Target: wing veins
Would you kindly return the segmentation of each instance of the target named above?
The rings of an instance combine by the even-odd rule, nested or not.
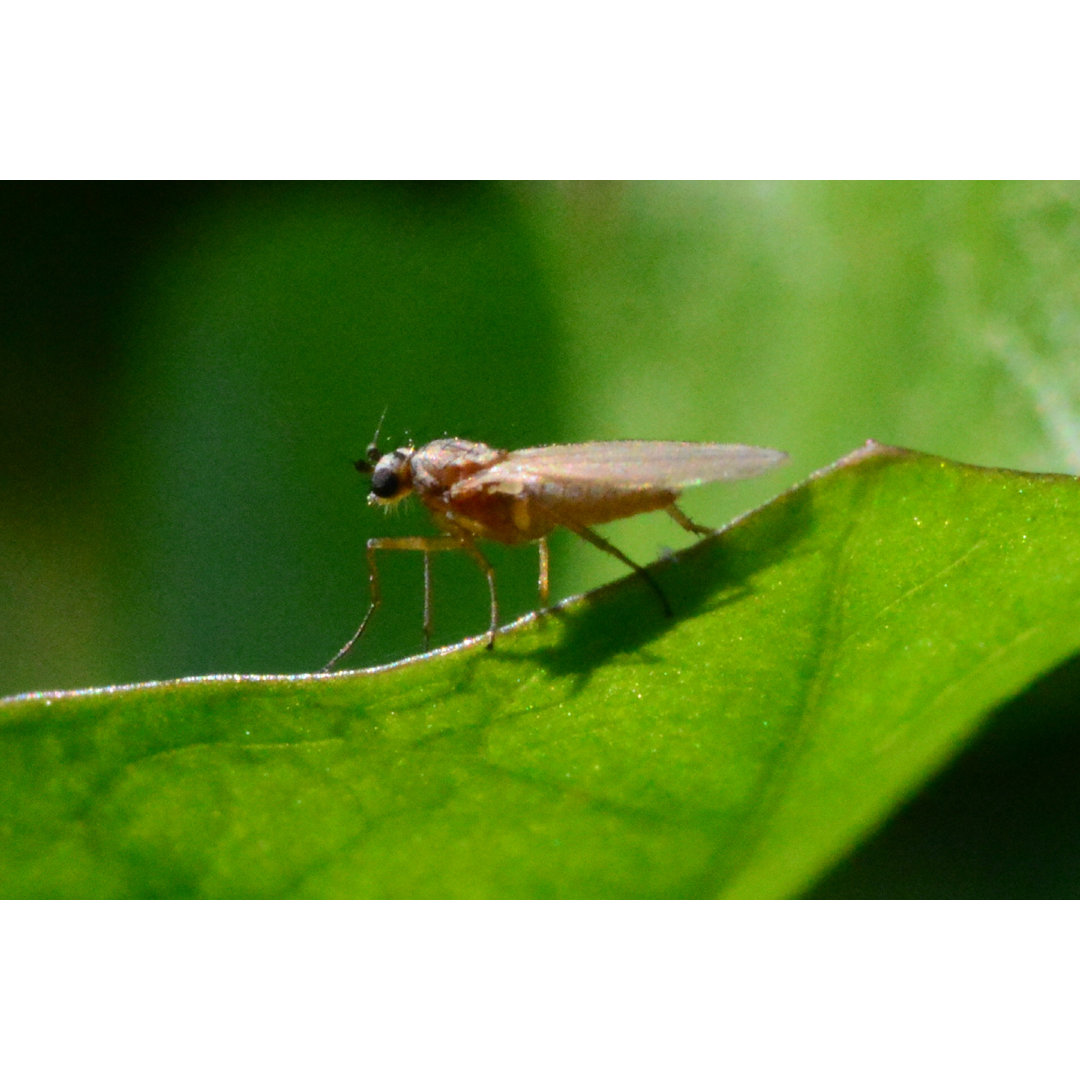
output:
[[[691,486],[755,476],[780,464],[787,456],[779,451],[737,444],[631,441],[617,441],[558,445],[513,451],[506,458],[463,482],[463,486],[477,490],[517,493],[525,489],[560,487],[589,490],[622,491],[656,490],[676,493]]]

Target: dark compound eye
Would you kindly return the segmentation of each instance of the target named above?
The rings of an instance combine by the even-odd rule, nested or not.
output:
[[[385,499],[392,498],[400,489],[400,477],[394,468],[389,466],[379,466],[373,471],[371,483],[371,492],[378,498]]]

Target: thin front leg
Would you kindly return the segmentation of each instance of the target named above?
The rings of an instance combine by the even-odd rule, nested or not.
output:
[[[424,548],[423,554],[424,592],[423,619],[423,632],[425,652],[430,650],[430,645],[432,622],[431,579],[431,570],[430,549]]]
[[[372,538],[367,541],[366,554],[369,570],[370,605],[358,629],[349,640],[321,670],[327,672],[349,653],[365,632],[374,613],[382,601],[375,553],[379,550],[418,550],[423,552],[425,560],[425,601],[424,628],[426,644],[430,634],[430,587],[429,556],[432,551],[471,549],[466,541],[453,537],[391,537],[387,538]]]

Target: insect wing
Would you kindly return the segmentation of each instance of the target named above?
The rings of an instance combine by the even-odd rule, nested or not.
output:
[[[678,492],[688,487],[755,476],[781,464],[788,456],[781,451],[737,444],[638,441],[630,440],[557,445],[516,450],[478,477],[486,490],[520,490],[522,484],[561,486],[578,491],[631,491],[652,490]]]

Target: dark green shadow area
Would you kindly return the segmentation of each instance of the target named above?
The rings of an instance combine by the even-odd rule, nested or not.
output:
[[[897,812],[891,820],[830,873],[808,895],[813,899],[1072,899],[1080,895],[1080,790],[1076,779],[1080,755],[1080,659],[1073,657],[992,714],[972,745]]]
[[[592,603],[556,608],[544,616],[560,620],[564,632],[556,645],[533,654],[551,675],[587,677],[590,671],[616,657],[634,655],[639,663],[664,663],[663,653],[650,653],[650,643],[671,630],[673,623],[749,599],[753,594],[755,576],[791,557],[795,547],[812,531],[812,489],[801,485],[761,508],[752,517],[648,566],[672,607],[672,616],[667,618],[650,588],[638,578],[628,577],[591,593]]]

